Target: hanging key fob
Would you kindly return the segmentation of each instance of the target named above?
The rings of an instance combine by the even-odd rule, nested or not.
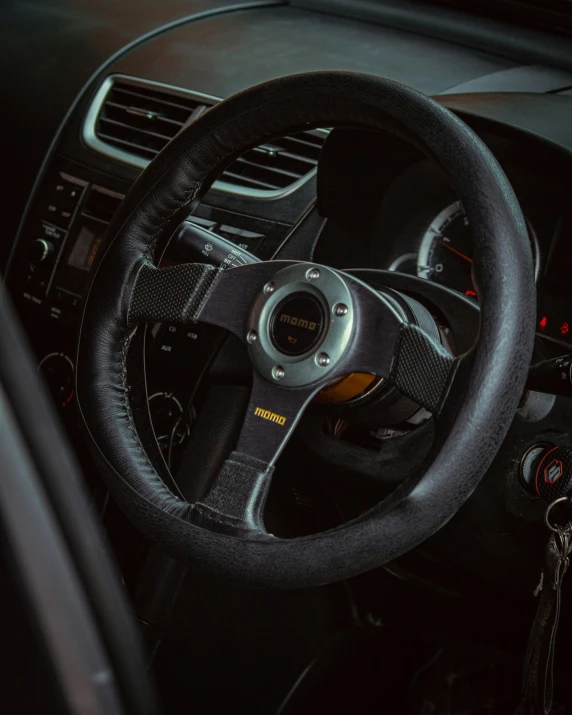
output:
[[[540,599],[531,631],[525,657],[523,679],[523,700],[533,708],[532,713],[540,715],[548,715],[552,708],[554,687],[553,683],[555,646],[560,616],[562,592],[562,581],[569,565],[569,555],[572,548],[572,521],[564,527],[551,524],[550,518],[551,510],[558,504],[570,503],[567,498],[559,498],[548,507],[545,520],[551,532],[544,554],[544,563],[539,584],[534,594]]]

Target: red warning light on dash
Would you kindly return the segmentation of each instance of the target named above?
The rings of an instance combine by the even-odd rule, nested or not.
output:
[[[563,335],[567,335],[569,332],[569,324],[566,322],[560,326],[560,333]]]
[[[547,326],[547,316],[543,316],[540,320],[538,324],[540,330],[544,331]]]

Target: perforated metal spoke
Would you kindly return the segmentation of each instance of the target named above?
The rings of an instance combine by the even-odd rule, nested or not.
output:
[[[196,322],[201,311],[220,272],[215,267],[204,264],[184,264],[160,269],[145,263],[139,270],[131,296],[128,315],[129,323],[133,325],[143,321],[164,322]]]

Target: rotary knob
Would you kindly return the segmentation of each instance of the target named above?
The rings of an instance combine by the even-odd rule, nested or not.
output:
[[[29,256],[30,265],[31,264],[35,266],[44,263],[48,262],[54,251],[54,244],[47,240],[42,238],[38,238],[33,241],[30,247]]]

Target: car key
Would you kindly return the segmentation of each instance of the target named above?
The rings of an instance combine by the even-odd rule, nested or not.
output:
[[[530,712],[546,715],[551,711],[553,700],[553,680],[555,645],[560,616],[562,580],[569,566],[569,555],[572,548],[572,522],[568,522],[564,527],[551,524],[549,519],[552,509],[558,504],[569,502],[568,497],[561,497],[550,504],[545,515],[545,521],[551,533],[544,555],[544,564],[539,585],[535,592],[535,596],[541,596],[529,638],[524,664],[523,685],[523,700],[534,709]]]

